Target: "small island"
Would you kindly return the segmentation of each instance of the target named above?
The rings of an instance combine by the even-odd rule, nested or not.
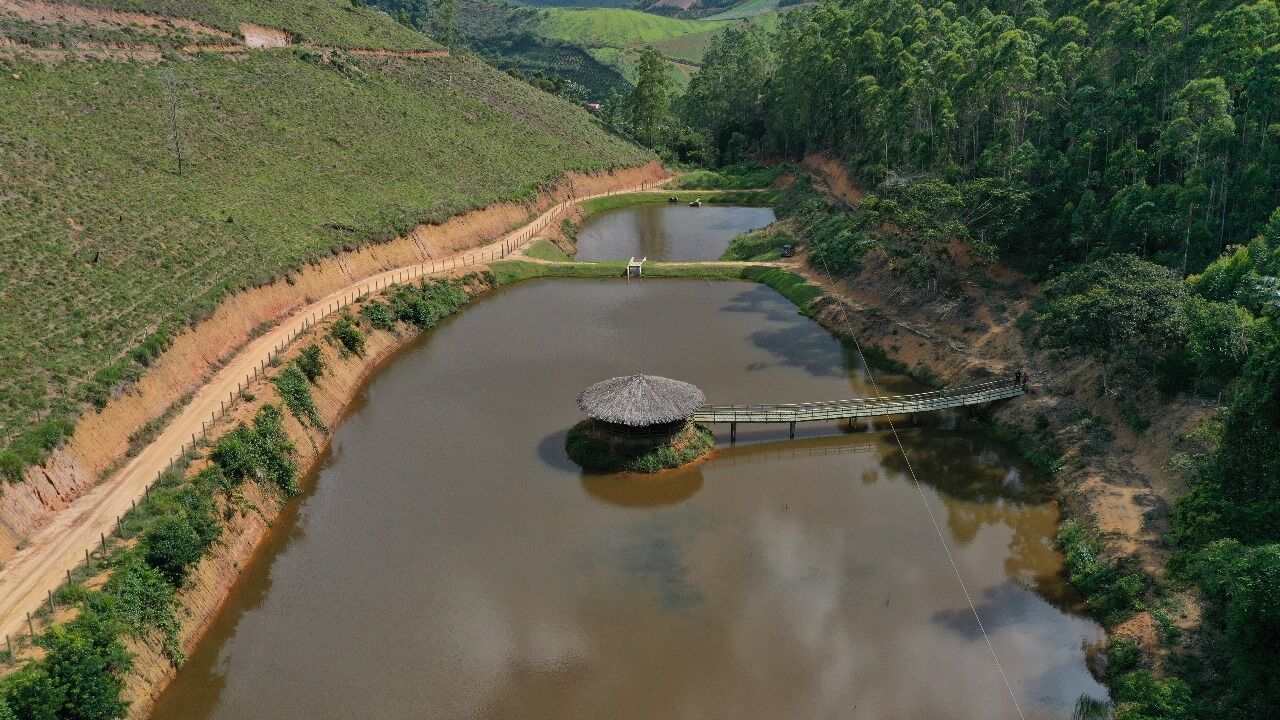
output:
[[[566,439],[566,451],[573,461],[589,472],[655,472],[684,465],[709,453],[714,448],[714,437],[709,429],[690,420],[694,413],[706,400],[702,391],[692,384],[663,377],[635,374],[628,376],[611,378],[588,387],[578,396],[578,405],[588,417],[571,428]]]

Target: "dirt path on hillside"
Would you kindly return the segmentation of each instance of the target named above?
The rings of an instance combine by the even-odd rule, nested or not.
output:
[[[118,30],[133,27],[142,27],[165,36],[180,31],[208,36],[195,43],[182,44],[181,51],[189,53],[238,53],[253,49],[269,49],[295,46],[323,52],[340,49],[355,55],[409,58],[449,57],[448,49],[428,50],[402,50],[359,48],[336,48],[305,43],[296,43],[292,34],[284,30],[248,23],[239,23],[240,36],[190,19],[146,14],[138,12],[101,9],[39,0],[0,0],[0,13],[22,20],[42,24],[102,28]],[[156,60],[162,52],[175,49],[147,43],[105,43],[76,42],[73,47],[42,47],[0,37],[0,50],[28,52],[42,58],[61,59],[69,56],[84,57],[96,56],[128,60]]]
[[[67,570],[83,562],[86,550],[98,544],[102,535],[111,534],[119,517],[126,513],[183,447],[202,434],[206,423],[222,412],[224,404],[267,358],[336,306],[373,288],[420,276],[422,264],[396,268],[365,277],[296,309],[229,359],[151,443],[111,477],[71,503],[29,538],[26,546],[14,554],[0,572],[0,631],[17,636],[26,624],[27,613],[34,611],[64,582]],[[486,245],[436,260],[425,268],[439,267],[438,275],[508,255],[511,247],[529,243],[540,230],[578,201],[629,191],[624,189],[567,200],[552,207],[532,221]]]

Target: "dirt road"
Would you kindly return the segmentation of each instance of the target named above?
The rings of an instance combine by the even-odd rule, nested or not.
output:
[[[511,251],[527,243],[571,205],[579,201],[629,191],[624,189],[578,198],[557,204],[533,221],[490,244],[427,264],[403,267],[372,275],[315,301],[284,318],[269,331],[250,342],[229,360],[149,445],[112,476],[68,506],[31,537],[0,571],[0,631],[15,637],[27,631],[27,612],[33,612],[65,581],[67,570],[84,561],[86,549],[98,547],[101,535],[111,535],[118,520],[194,438],[202,434],[205,424],[223,411],[223,404],[234,396],[241,384],[278,349],[292,341],[302,330],[364,293],[394,283],[483,263],[509,255]]]

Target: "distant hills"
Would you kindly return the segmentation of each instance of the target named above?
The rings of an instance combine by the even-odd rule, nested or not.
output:
[[[746,19],[769,27],[776,22],[778,0],[746,0],[713,16],[697,19],[673,16],[671,9],[654,5],[651,12],[605,4],[610,0],[590,0],[592,4],[568,2],[519,4],[502,0],[462,0],[459,13],[460,30],[469,45],[501,68],[563,76],[584,87],[588,99],[602,100],[614,91],[623,91],[633,78],[637,52],[646,45],[653,45],[670,61],[681,84],[695,71],[713,36],[723,28]]]

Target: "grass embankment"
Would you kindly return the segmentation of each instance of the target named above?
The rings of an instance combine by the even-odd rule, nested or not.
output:
[[[571,258],[552,242],[545,238],[539,238],[529,245],[523,252],[527,256],[537,259],[555,262],[570,262]]]
[[[529,200],[567,170],[587,171],[643,163],[649,154],[605,132],[588,113],[471,59],[410,60],[333,56],[329,62],[309,50],[254,51],[241,58],[201,55],[157,63],[67,62],[52,65],[13,57],[1,58],[0,195],[7,199],[0,221],[0,274],[5,305],[0,325],[0,445],[15,434],[1,454],[8,480],[60,442],[83,407],[102,407],[123,385],[140,376],[181,327],[207,316],[230,293],[281,278],[322,256],[393,238],[415,227],[497,202]]]
[[[785,245],[795,245],[796,239],[785,226],[771,226],[736,236],[722,254],[720,259],[724,261],[740,261],[763,262],[778,260],[781,258],[781,248]]]
[[[803,277],[786,269],[733,263],[645,263],[643,278],[677,278],[719,280],[743,279],[758,282],[775,290],[792,302],[803,313],[808,311],[816,300],[824,296],[820,288],[811,284]],[[490,266],[497,285],[504,286],[535,278],[577,278],[598,279],[625,277],[627,262],[582,263],[578,262],[546,263],[534,263],[515,260],[493,262]]]
[[[43,658],[29,659],[0,680],[0,718],[76,718],[80,720],[117,720],[129,710],[121,695],[135,659],[126,646],[127,640],[157,648],[176,666],[185,660],[178,639],[181,627],[177,597],[195,566],[210,552],[233,517],[264,511],[245,496],[245,487],[256,482],[269,497],[286,498],[299,492],[297,450],[286,427],[285,407],[303,426],[326,432],[311,387],[325,377],[328,363],[319,341],[329,348],[329,360],[362,354],[368,334],[377,332],[401,334],[426,331],[463,306],[473,294],[495,286],[488,273],[455,280],[427,281],[394,287],[362,302],[358,315],[346,315],[331,324],[325,336],[307,347],[268,380],[278,398],[259,407],[251,423],[242,422],[207,446],[190,452],[162,477],[137,507],[125,515],[114,538],[54,596],[61,620],[55,623],[47,605],[39,615],[48,624],[33,643],[44,650]],[[26,636],[17,639],[18,652],[29,656]],[[16,659],[4,656],[6,665]]]
[[[623,278],[626,273],[627,262],[600,262],[596,263],[572,262],[537,263],[514,260],[493,262],[490,267],[498,285],[508,285],[535,278],[572,278],[595,279]],[[644,263],[644,278],[681,278],[714,280],[755,279],[748,276],[758,269],[741,264],[674,263]]]
[[[691,63],[700,62],[715,32],[732,23],[725,21],[686,20],[661,16],[629,9],[611,8],[548,8],[539,24],[539,32],[544,36],[572,42],[586,47],[599,59],[605,62],[625,65],[627,55],[646,45],[653,45],[670,58]]]
[[[575,424],[566,435],[566,451],[570,458],[585,470],[598,473],[633,472],[652,473],[685,465],[709,453],[715,445],[713,433],[704,426],[691,422],[669,439],[655,443],[619,438],[596,430],[593,421],[588,419]]]
[[[332,47],[386,49],[439,49],[439,45],[422,34],[390,20],[387,16],[349,0],[273,0],[269,2],[257,2],[250,0],[71,0],[76,4],[97,8],[138,12],[192,19],[209,26],[240,36],[240,23],[251,23],[289,32],[297,42],[306,42]]]
[[[712,204],[742,206],[771,206],[778,199],[778,193],[773,191],[719,190],[702,190],[700,191],[648,191],[618,194],[595,198],[582,202],[581,207],[585,216],[609,210],[641,204],[668,202],[670,197],[676,197],[677,203],[684,204],[699,199],[706,204]]]
[[[780,176],[790,169],[785,165],[763,166],[741,164],[721,167],[715,170],[701,169],[682,174],[668,186],[678,189],[726,190],[763,189],[771,188]]]

